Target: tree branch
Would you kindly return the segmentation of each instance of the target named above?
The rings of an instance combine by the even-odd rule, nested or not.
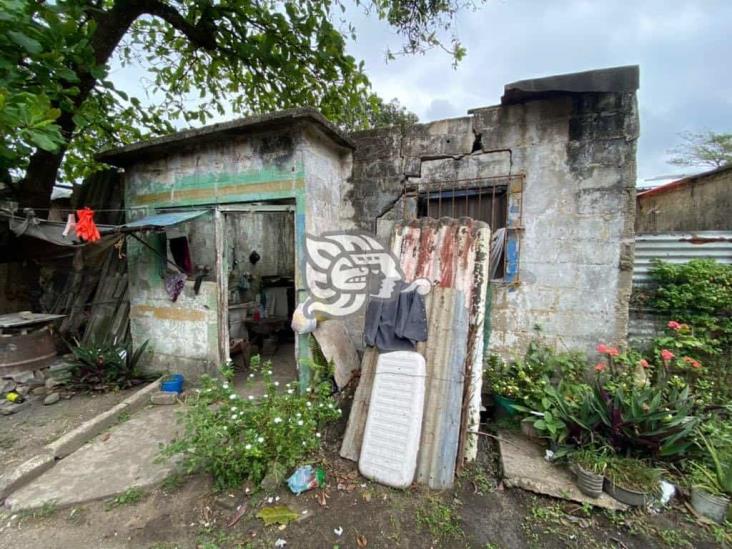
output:
[[[135,3],[139,5],[143,12],[153,16],[159,17],[186,36],[195,46],[207,50],[214,50],[217,46],[215,36],[215,26],[212,19],[202,16],[196,24],[193,24],[187,19],[176,9],[158,0],[139,0]]]

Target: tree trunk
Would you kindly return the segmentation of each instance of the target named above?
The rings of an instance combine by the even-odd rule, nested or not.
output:
[[[55,153],[37,149],[31,157],[25,176],[19,186],[19,200],[21,208],[27,207],[44,209],[49,207],[51,194],[58,175],[60,166],[76,127],[73,117],[74,112],[63,111],[57,122],[67,142]],[[108,12],[92,11],[89,17],[96,22],[96,30],[91,40],[96,66],[104,66],[131,25],[144,11],[143,5],[135,0],[118,0]],[[74,100],[74,111],[79,108],[92,92],[97,81],[87,70],[79,67],[73,67],[79,78],[79,91]],[[42,211],[37,212],[39,216],[43,216],[48,212]]]

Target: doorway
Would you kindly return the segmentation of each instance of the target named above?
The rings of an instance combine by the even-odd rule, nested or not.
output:
[[[295,202],[268,203],[220,206],[223,216],[223,257],[226,312],[230,359],[236,368],[235,384],[244,383],[250,372],[250,358],[258,354],[263,361],[271,361],[273,379],[283,384],[298,380],[294,334],[289,326],[296,304]]]

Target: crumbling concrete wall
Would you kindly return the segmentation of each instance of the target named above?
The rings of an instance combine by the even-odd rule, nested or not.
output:
[[[693,232],[697,231],[732,230],[732,165],[683,180],[677,185],[671,184],[665,189],[653,190],[639,194],[637,202],[636,223],[636,232],[640,234],[679,231]]]
[[[387,236],[395,219],[416,215],[414,195],[424,183],[444,181],[444,188],[460,178],[490,178],[511,176],[511,210],[518,239],[518,277],[511,283],[492,281],[490,349],[507,357],[523,350],[540,326],[544,336],[560,348],[594,349],[598,341],[621,343],[626,339],[632,271],[636,174],[635,151],[639,129],[635,92],[577,93],[547,93],[497,106],[471,110],[469,116],[416,125],[402,132],[399,128],[385,128],[356,133],[353,176],[345,192],[353,207],[349,220],[359,227]]]
[[[126,203],[134,209],[129,219],[136,219],[170,207],[211,208],[216,205],[279,201],[295,205],[294,249],[296,256],[294,273],[300,297],[304,299],[304,246],[305,230],[316,232],[339,229],[341,179],[350,171],[351,149],[337,143],[306,120],[285,125],[234,134],[224,134],[189,140],[182,145],[151,153],[143,149],[137,152],[139,159],[125,157]],[[221,295],[217,295],[217,286],[227,281],[215,280],[204,282],[200,294],[195,296],[192,280],[188,281],[178,301],[173,303],[165,291],[161,270],[161,259],[140,243],[130,240],[129,261],[131,313],[130,320],[133,343],[137,347],[145,340],[151,340],[146,364],[150,368],[179,371],[195,379],[202,373],[215,371],[220,361]],[[214,235],[213,222],[209,213],[192,241],[192,249],[203,249],[205,262],[215,271]],[[146,238],[152,247],[160,246],[160,239],[154,234]],[[223,255],[224,272],[228,274],[230,250]],[[257,250],[261,257],[280,250]],[[306,352],[308,346],[298,345],[301,351]]]

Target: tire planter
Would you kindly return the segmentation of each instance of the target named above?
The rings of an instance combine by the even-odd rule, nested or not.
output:
[[[721,524],[726,520],[730,502],[729,498],[722,496],[716,496],[705,491],[699,488],[692,488],[691,493],[691,505],[698,513]]]
[[[576,476],[576,484],[581,492],[591,498],[599,498],[603,491],[604,485],[604,476],[586,470],[577,464],[572,464],[572,470]]]
[[[630,489],[624,488],[614,483],[610,480],[606,478],[604,482],[604,491],[616,500],[629,506],[645,506],[652,502],[654,498],[650,493],[644,492],[640,492]]]

